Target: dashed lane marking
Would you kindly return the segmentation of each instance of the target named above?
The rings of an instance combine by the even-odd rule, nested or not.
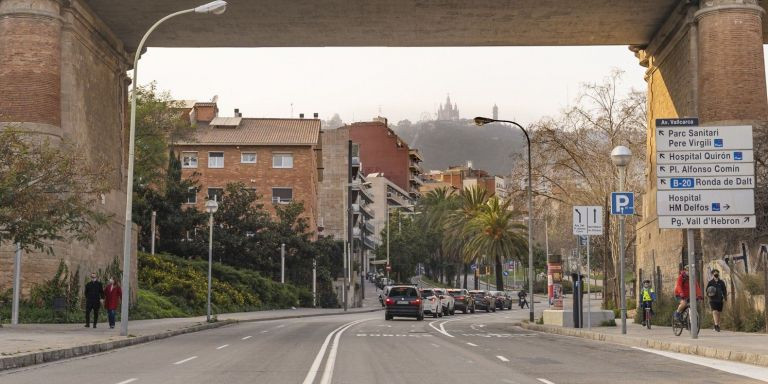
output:
[[[223,349],[229,346],[229,344],[225,344],[225,345],[220,346],[215,349],[219,350]]]
[[[193,360],[197,358],[197,356],[193,356],[173,363],[174,365],[178,365],[183,364],[189,361]]]
[[[537,380],[545,384],[556,384],[546,379],[542,378],[537,378]]]
[[[241,339],[242,340],[246,340],[252,337],[253,336],[248,335],[250,336],[246,336]]]
[[[473,343],[468,342],[465,344],[475,347],[479,346]]]
[[[126,384],[131,383],[138,380],[137,378],[132,378],[125,380],[118,383],[116,384]]]
[[[433,335],[429,334],[392,334],[372,333],[359,333],[355,335],[358,337],[433,337]]]
[[[505,358],[507,357],[501,356],[496,356],[497,358],[503,362],[509,362],[509,359]]]

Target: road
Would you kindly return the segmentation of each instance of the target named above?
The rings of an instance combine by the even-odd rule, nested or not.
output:
[[[512,325],[528,314],[524,311],[514,310],[488,314],[462,315],[418,321],[407,319],[384,320],[383,312],[239,324],[207,331],[179,336],[96,355],[0,373],[2,384],[41,383],[58,383],[62,384],[101,383],[115,384],[142,383],[277,383],[356,383],[545,383],[753,383],[759,381],[676,359],[627,347],[580,339],[530,332]]]

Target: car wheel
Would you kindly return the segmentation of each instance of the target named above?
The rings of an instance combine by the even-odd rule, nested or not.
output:
[[[492,312],[496,312],[496,308],[494,307],[492,310]]]
[[[467,314],[468,311],[466,307],[462,310],[463,315],[464,314]]]
[[[470,311],[471,314],[474,314],[476,309],[474,306],[473,306]]]
[[[433,316],[433,318],[437,318],[438,316],[438,312],[437,310],[433,310],[432,314]]]
[[[443,317],[443,312],[441,311],[437,311],[438,315],[438,317]]]
[[[393,316],[388,314],[385,314],[385,320],[388,321],[393,319]]]
[[[450,313],[452,316],[455,315],[455,308],[452,308],[450,312]]]
[[[419,321],[423,321],[424,319],[423,313],[422,315],[417,316],[416,320]]]
[[[486,313],[490,312],[490,311],[489,307],[486,307],[485,309]]]

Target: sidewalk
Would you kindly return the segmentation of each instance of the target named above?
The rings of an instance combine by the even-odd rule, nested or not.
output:
[[[81,324],[24,324],[13,326],[7,324],[0,328],[0,370],[16,368],[105,351],[188,333],[225,326],[239,322],[262,321],[345,314],[342,309],[323,309],[303,308],[293,309],[237,313],[217,314],[218,321],[214,323],[206,323],[206,317],[156,319],[152,320],[135,320],[129,322],[129,337],[120,336],[119,323],[111,330],[106,322],[99,323],[96,329],[86,328]],[[367,305],[361,308],[351,308],[345,313],[363,313],[381,310],[377,300],[374,306]]]
[[[711,329],[703,329],[699,332],[698,339],[692,339],[689,332],[684,330],[681,336],[674,336],[671,327],[654,326],[649,330],[639,324],[635,324],[632,319],[627,319],[627,335],[621,335],[621,320],[616,318],[617,326],[613,327],[594,327],[590,330],[586,328],[580,329],[525,323],[520,324],[523,328],[536,331],[583,338],[629,346],[655,349],[751,364],[768,367],[768,335],[760,333],[733,332],[724,330],[718,333]]]

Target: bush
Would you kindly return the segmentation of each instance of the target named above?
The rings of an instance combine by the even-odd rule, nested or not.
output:
[[[184,317],[190,316],[190,314],[175,306],[170,300],[155,293],[144,289],[139,289],[137,295],[137,303],[132,307],[130,319],[152,319],[161,318]]]

